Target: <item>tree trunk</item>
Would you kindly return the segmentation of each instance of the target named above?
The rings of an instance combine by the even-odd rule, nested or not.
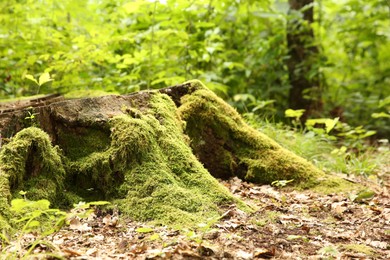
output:
[[[0,106],[0,131],[3,142],[0,152],[0,209],[5,219],[9,217],[8,205],[11,199],[17,197],[20,190],[26,191],[29,199],[49,199],[55,207],[67,207],[78,201],[108,200],[117,204],[122,213],[139,220],[153,220],[164,224],[198,222],[208,218],[218,216],[218,206],[233,203],[247,207],[235,198],[212,176],[225,179],[233,176],[259,183],[270,183],[276,180],[293,179],[297,187],[314,187],[324,175],[321,171],[305,160],[284,149],[272,140],[248,126],[234,109],[196,80],[183,84],[157,91],[140,92],[128,95],[115,95],[92,98],[66,100],[41,102],[33,107],[25,106],[21,109]]]
[[[289,51],[288,69],[291,86],[289,97],[289,106],[293,109],[306,109],[305,113],[302,118],[304,120],[315,111],[322,110],[321,97],[321,93],[318,66],[318,56],[319,51],[315,41],[313,32],[311,25],[313,22],[313,0],[289,0],[290,10],[290,17],[287,23],[287,43]],[[307,8],[302,12],[302,8]]]

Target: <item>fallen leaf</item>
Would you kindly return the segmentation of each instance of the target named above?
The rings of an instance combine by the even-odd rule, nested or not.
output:
[[[383,249],[387,249],[388,245],[387,242],[381,241],[372,241],[368,244],[370,245],[377,248]]]
[[[72,257],[77,256],[81,256],[84,254],[80,252],[79,251],[68,248],[62,248],[62,252],[64,252],[67,256],[71,257],[74,256]]]
[[[242,250],[238,250],[235,255],[236,255],[237,258],[246,259],[251,259],[253,258],[253,254],[246,252]]]
[[[197,248],[197,252],[202,256],[213,256],[215,254],[213,249],[210,248],[202,245],[201,245]]]
[[[270,249],[258,248],[254,250],[253,256],[259,258],[264,258],[266,259],[271,258],[275,256],[275,247],[273,247]]]

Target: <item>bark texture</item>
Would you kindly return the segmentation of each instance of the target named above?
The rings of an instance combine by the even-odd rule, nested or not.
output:
[[[308,116],[314,112],[322,109],[321,98],[321,94],[318,65],[318,58],[319,50],[315,41],[314,34],[311,25],[314,21],[313,14],[313,0],[289,0],[290,10],[290,17],[287,24],[287,41],[289,52],[288,68],[291,87],[289,95],[289,106],[293,109],[306,109],[305,113],[301,119],[306,120]],[[303,15],[301,18],[299,14]]]

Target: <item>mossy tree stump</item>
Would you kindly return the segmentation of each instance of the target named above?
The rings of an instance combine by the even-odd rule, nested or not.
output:
[[[11,199],[17,197],[20,190],[26,191],[29,199],[49,199],[55,207],[66,207],[77,201],[108,200],[116,204],[123,213],[138,220],[152,220],[164,224],[196,222],[218,216],[218,206],[233,203],[243,204],[232,196],[214,177],[225,179],[234,176],[257,183],[269,183],[275,180],[294,179],[295,184],[301,187],[316,186],[324,174],[307,161],[286,150],[265,135],[249,127],[235,110],[198,81],[193,81],[161,90],[134,93],[129,95],[113,95],[91,98],[55,101],[21,109],[5,110],[0,111],[0,132],[4,141],[0,153],[0,207],[4,224],[9,216],[8,207]]]

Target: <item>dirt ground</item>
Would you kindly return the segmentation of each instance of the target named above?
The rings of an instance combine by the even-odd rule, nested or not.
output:
[[[74,219],[69,226],[45,239],[52,244],[50,248],[42,242],[34,251],[35,255],[43,257],[48,252],[66,259],[390,259],[390,177],[388,172],[381,176],[383,184],[375,184],[366,180],[363,182],[376,192],[374,196],[358,196],[354,194],[343,194],[320,195],[309,191],[299,192],[286,188],[280,189],[266,185],[261,186],[247,183],[236,178],[221,182],[237,196],[259,209],[253,213],[246,213],[233,206],[223,209],[223,215],[220,220],[200,225],[197,231],[183,229],[177,230],[165,227],[155,227],[139,222],[127,221],[115,212],[110,214],[97,211],[87,219]],[[23,243],[27,245],[29,240],[34,240],[34,235],[23,237]],[[355,179],[350,181],[358,182],[362,180]]]

